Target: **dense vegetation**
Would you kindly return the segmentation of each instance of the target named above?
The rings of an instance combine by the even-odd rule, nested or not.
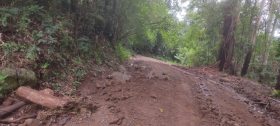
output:
[[[280,41],[276,34],[279,28],[279,14],[280,2],[277,0],[0,0],[0,31],[1,53],[1,67],[22,67],[34,70],[39,79],[47,81],[52,83],[53,88],[59,88],[63,85],[53,80],[53,77],[60,75],[60,78],[67,78],[68,73],[74,73],[73,85],[76,86],[85,74],[87,72],[85,67],[94,59],[95,64],[103,64],[112,65],[112,58],[117,57],[122,61],[128,59],[131,53],[150,54],[189,66],[202,66],[206,65],[217,64],[220,70],[237,75],[247,76],[257,80],[263,83],[274,84],[276,83],[279,66],[280,46]],[[180,15],[178,18],[178,13],[186,10],[186,15]],[[279,84],[277,88],[280,89],[280,79],[278,79]],[[66,68],[67,72],[60,72]],[[184,2],[186,6],[181,6]],[[4,78],[4,74],[0,78]]]

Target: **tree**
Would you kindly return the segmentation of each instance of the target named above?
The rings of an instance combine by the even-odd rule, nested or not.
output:
[[[243,66],[241,73],[241,76],[243,76],[247,74],[248,70],[251,60],[254,50],[255,44],[256,44],[257,30],[259,29],[260,21],[262,15],[262,11],[264,7],[266,0],[262,0],[262,2],[260,4],[259,12],[255,15],[253,16],[255,20],[252,20],[251,32],[250,39],[251,44],[245,57],[244,63]]]
[[[240,11],[239,7],[240,5],[240,1],[238,0],[227,0],[224,6],[224,16],[223,33],[223,37],[222,44],[221,44],[218,58],[219,64],[219,70],[221,71],[226,70],[230,72],[232,74],[234,74],[234,66],[232,62],[234,53],[235,39],[235,32],[238,20],[239,20],[239,15]]]
[[[276,90],[280,90],[280,68],[278,71],[277,79],[275,87]]]
[[[278,3],[273,0],[270,1],[269,13],[269,17],[266,25],[265,34],[265,53],[264,51],[263,56],[262,65],[264,66],[268,65],[268,62],[270,50],[271,45],[273,40],[274,34],[276,30],[276,26],[278,21],[278,17],[277,14],[279,14],[279,7]]]

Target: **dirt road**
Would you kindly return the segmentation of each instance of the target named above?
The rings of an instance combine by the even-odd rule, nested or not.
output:
[[[251,81],[229,76],[211,69],[188,69],[170,65],[161,61],[146,57],[141,56],[137,56],[119,68],[118,72],[109,72],[97,75],[89,75],[80,88],[81,96],[83,96],[85,101],[99,107],[95,112],[88,112],[86,109],[78,115],[73,117],[67,121],[67,126],[159,126],[280,126],[279,111],[272,111],[274,107],[278,105],[277,100],[272,100],[276,102],[267,104],[265,100],[268,100],[269,89],[259,85],[251,84]]]

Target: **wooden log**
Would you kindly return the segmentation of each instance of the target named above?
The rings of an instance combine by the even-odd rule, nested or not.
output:
[[[59,107],[63,107],[68,104],[68,101],[64,99],[56,97],[52,95],[32,89],[31,88],[22,86],[23,87],[19,87],[16,91],[16,94],[21,97],[33,103],[38,104],[45,107],[52,109],[59,108]]]
[[[13,112],[26,104],[25,102],[20,101],[12,105],[6,107],[0,108],[0,118],[2,118],[4,116]]]
[[[11,118],[0,120],[0,123],[6,124],[17,123],[18,123],[25,119],[32,118],[36,118],[37,114],[30,114],[32,115],[27,115],[20,117],[17,119],[9,119]]]

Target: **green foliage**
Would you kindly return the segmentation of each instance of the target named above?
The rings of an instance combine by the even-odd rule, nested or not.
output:
[[[88,55],[93,52],[90,51],[92,51],[91,48],[92,50],[91,42],[90,44],[90,39],[86,37],[82,37],[78,39],[78,42],[79,46],[78,44],[79,51],[83,54]]]
[[[116,48],[116,52],[119,57],[121,61],[122,62],[123,62],[127,60],[131,57],[131,52],[120,44],[118,44]]]
[[[30,45],[32,46],[28,47],[26,54],[26,58],[34,61],[35,60],[38,58],[38,54],[37,56],[39,49],[36,45]]]
[[[7,77],[7,75],[2,75],[4,74],[0,73],[0,83],[3,83],[4,81]]]
[[[280,90],[273,90],[272,92],[272,96],[276,97],[280,97]]]
[[[99,65],[103,64],[102,63],[102,57],[100,53],[102,52],[98,51],[94,51],[94,56],[95,62]]]
[[[18,14],[19,13],[19,9],[17,8],[0,8],[0,17],[1,25],[5,27],[8,25],[8,19]]]
[[[4,54],[5,56],[10,55],[11,55],[15,52],[20,51],[22,49],[24,49],[24,46],[16,43],[14,42],[7,42],[5,43],[1,46],[1,47],[4,52]]]
[[[57,83],[53,83],[52,85],[52,89],[55,89],[53,90],[57,92],[61,91],[62,86],[60,85],[62,84]]]
[[[75,75],[77,81],[79,81],[79,82],[84,79],[85,76],[87,72],[82,68],[79,68],[75,69],[75,71],[73,71]]]
[[[41,68],[43,69],[47,69],[50,65],[47,61],[46,63],[41,64]]]
[[[28,28],[31,22],[32,22],[31,17],[32,16],[38,16],[37,14],[43,13],[41,12],[42,8],[42,7],[37,6],[39,5],[29,5],[31,6],[23,7],[21,10],[19,14],[18,28],[19,31],[27,31]]]
[[[14,23],[16,23],[16,31],[21,32],[27,32],[29,26],[32,21],[33,18],[37,18],[41,16],[39,15],[44,12],[42,12],[42,7],[41,7],[37,5],[28,5],[30,6],[18,7],[8,7],[0,8],[0,16],[1,26],[6,27],[13,24]]]
[[[9,76],[2,73],[0,73],[0,98],[3,98],[4,96],[7,92],[7,87],[9,87],[8,83],[5,82],[5,81],[7,78]]]

